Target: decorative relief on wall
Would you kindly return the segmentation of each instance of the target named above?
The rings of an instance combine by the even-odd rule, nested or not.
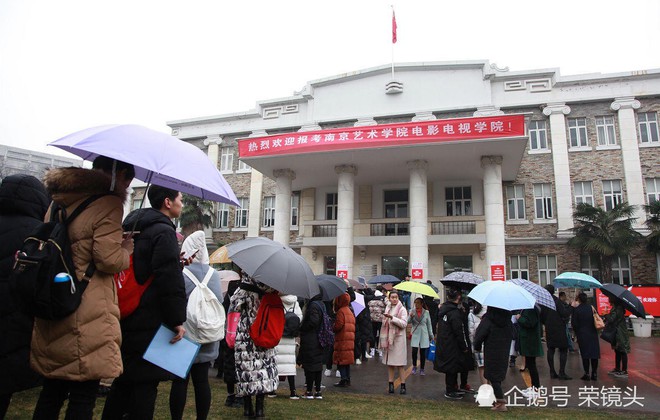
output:
[[[282,115],[295,113],[299,113],[299,108],[298,104],[289,104],[287,105],[277,106],[265,108],[264,107],[262,115],[263,119],[273,119],[278,118]]]
[[[552,85],[550,77],[545,79],[536,79],[524,80],[508,81],[504,82],[504,91],[515,91],[526,90],[531,93],[552,91]]]

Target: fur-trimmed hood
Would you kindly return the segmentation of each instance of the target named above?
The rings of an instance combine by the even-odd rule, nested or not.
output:
[[[78,201],[87,196],[92,195],[108,193],[119,196],[125,204],[127,197],[127,191],[110,191],[111,177],[103,172],[98,170],[72,167],[67,168],[58,168],[49,170],[44,177],[44,183],[48,192],[52,197],[53,201],[64,206],[68,206]]]

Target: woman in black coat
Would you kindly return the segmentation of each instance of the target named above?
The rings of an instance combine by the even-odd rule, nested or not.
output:
[[[355,356],[355,358],[362,361],[366,360],[367,343],[373,342],[374,338],[373,335],[372,324],[369,307],[365,305],[365,307],[356,318]]]
[[[483,343],[484,351],[484,377],[490,381],[497,401],[493,409],[499,411],[506,411],[506,402],[501,384],[505,378],[508,367],[509,354],[512,338],[513,340],[513,326],[511,320],[511,312],[506,310],[493,307],[488,307],[487,312],[482,319],[476,331],[473,345],[476,352],[481,350]]]
[[[325,307],[320,294],[311,299],[305,306],[305,310],[302,322],[300,328],[300,346],[297,358],[297,364],[302,366],[304,370],[306,379],[306,391],[303,398],[309,399],[316,398],[321,400],[321,381],[323,365],[325,360],[323,347],[319,344],[318,333],[322,326]],[[315,388],[315,394],[312,394],[313,385]]]
[[[40,385],[40,377],[29,368],[29,356],[33,319],[18,309],[10,293],[9,278],[15,254],[31,231],[43,221],[50,201],[43,185],[38,179],[29,175],[19,174],[5,177],[0,186],[0,338],[0,418],[4,418],[13,393]]]
[[[593,313],[595,309],[587,302],[587,297],[585,293],[581,291],[576,298],[579,303],[573,312],[572,319],[572,326],[576,336],[580,350],[580,354],[582,358],[583,367],[585,374],[580,378],[583,380],[597,380],[598,359],[600,358],[600,349],[598,332],[594,326]],[[591,375],[589,375],[589,365],[591,365]]]

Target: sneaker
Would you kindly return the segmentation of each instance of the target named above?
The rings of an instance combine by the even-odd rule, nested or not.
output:
[[[412,370],[411,374],[414,375],[417,373],[417,369],[415,365],[412,369]]]
[[[533,399],[537,397],[539,395],[537,390],[533,387],[529,387],[529,388],[522,390],[521,392],[524,397],[528,399]]]
[[[322,393],[321,392],[317,392],[315,393],[313,398],[316,399],[323,399]]]
[[[424,369],[420,369],[420,376],[424,376],[426,375]]]
[[[300,397],[295,391],[291,393],[289,398],[292,400],[299,400],[300,398]]]
[[[474,394],[477,392],[473,389],[472,389],[470,385],[468,384],[465,385],[460,387],[459,390],[459,391],[470,394]]]
[[[362,363],[361,359],[360,358],[356,358],[358,359],[355,359],[355,365],[361,365]]]
[[[620,371],[617,373],[613,375],[617,378],[628,378],[628,372],[626,371]]]
[[[375,350],[373,347],[369,352],[368,351],[366,355],[367,357],[368,358],[373,358],[374,356]]]
[[[365,359],[369,359],[373,358],[373,357],[368,351],[365,355]]]
[[[337,369],[335,376],[337,378],[341,378],[341,375],[339,371]]]
[[[324,376],[329,377],[332,375],[332,371],[329,369],[325,369],[324,374]]]
[[[381,357],[382,359],[383,355],[383,351],[379,349],[378,352],[379,357]]]
[[[305,392],[305,394],[303,396],[304,399],[314,399],[314,395],[310,392]]]
[[[453,400],[458,400],[463,398],[463,395],[461,395],[455,392],[445,392],[444,395],[445,398]]]
[[[621,372],[620,370],[615,369],[610,371],[609,370],[608,375],[611,375],[615,376]]]
[[[277,396],[276,392],[271,392],[267,394],[268,399],[269,398],[273,398],[277,397]]]

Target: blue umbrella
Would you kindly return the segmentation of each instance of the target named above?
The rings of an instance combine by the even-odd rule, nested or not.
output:
[[[370,284],[377,284],[394,283],[398,283],[402,281],[394,276],[385,274],[381,274],[373,277],[367,282]]]
[[[553,298],[549,291],[544,288],[538,284],[525,279],[515,278],[517,279],[511,279],[506,281],[516,284],[521,287],[530,293],[535,299],[537,304],[548,307],[553,310],[556,310],[556,306]]]
[[[565,272],[557,276],[553,281],[553,285],[558,288],[566,287],[588,289],[595,288],[599,288],[603,286],[598,280],[591,276],[583,273],[573,272]]]
[[[191,144],[170,135],[137,125],[108,125],[86,129],[66,136],[49,144],[74,154],[88,161],[93,161],[97,156],[101,155],[134,165],[137,179],[179,191],[205,199],[239,206],[237,198],[229,185],[205,153]]]
[[[486,281],[476,286],[467,296],[471,298],[485,306],[498,308],[511,311],[516,310],[533,308],[536,302],[533,296],[521,287],[511,282],[499,281]]]

